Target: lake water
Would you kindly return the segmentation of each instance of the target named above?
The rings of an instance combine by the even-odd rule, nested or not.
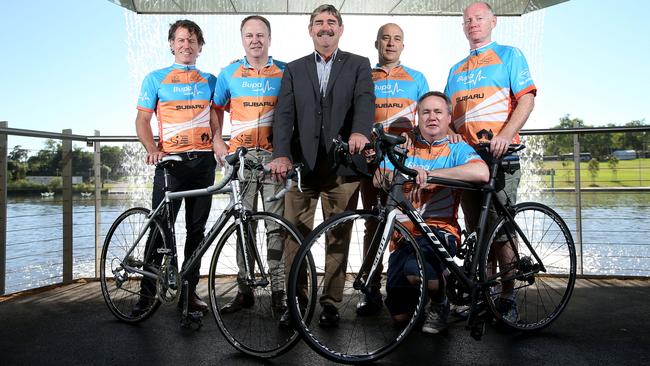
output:
[[[605,274],[650,276],[650,222],[647,218],[650,214],[650,192],[591,192],[582,194],[583,242],[583,270],[585,274]],[[9,198],[7,226],[7,256],[6,293],[13,292],[59,282],[62,278],[62,212],[60,196],[46,199],[38,197]],[[73,277],[95,277],[94,200],[75,197],[73,213]],[[575,235],[575,196],[571,193],[542,193],[535,199],[552,207],[561,214]],[[126,200],[107,195],[102,201],[101,228],[101,242],[114,219],[125,209],[136,205],[148,206],[146,195],[140,201]],[[214,196],[213,208],[208,225],[214,222],[227,202],[223,196]],[[207,274],[211,250],[203,259],[201,273]],[[182,223],[177,232],[177,242],[181,245],[184,241]],[[180,214],[179,223],[184,217]]]

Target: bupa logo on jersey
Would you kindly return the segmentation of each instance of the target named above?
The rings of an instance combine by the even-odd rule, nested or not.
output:
[[[181,93],[186,96],[191,96],[195,97],[204,93],[198,87],[195,83],[192,87],[192,85],[183,86],[183,87],[178,86],[174,86],[172,89],[173,93]]]
[[[393,84],[387,84],[375,85],[375,93],[376,95],[380,94],[389,95],[393,96],[401,92],[404,92],[404,89],[400,89],[398,81]]]
[[[254,92],[262,93],[264,94],[268,92],[277,89],[270,85],[271,84],[269,80],[257,82],[253,82],[245,80],[243,81],[242,82],[241,87],[244,88],[250,89]]]
[[[457,82],[462,83],[465,85],[476,86],[478,82],[487,78],[483,76],[482,75],[482,70],[477,70],[479,71],[459,75],[457,81]]]

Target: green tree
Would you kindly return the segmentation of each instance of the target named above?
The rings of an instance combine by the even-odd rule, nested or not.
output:
[[[16,145],[8,155],[7,165],[8,177],[8,181],[13,181],[18,180],[25,179],[27,172],[27,164],[28,152],[25,148],[24,150],[20,145]]]
[[[101,146],[101,158],[102,166],[109,168],[108,172],[108,176],[104,175],[101,176],[108,179],[117,180],[121,175],[123,171],[122,166],[123,157],[125,153],[122,147],[116,146]]]
[[[73,175],[81,176],[86,177],[90,180],[90,176],[94,175],[93,170],[93,164],[94,160],[93,153],[85,151],[81,148],[75,147],[72,152],[72,163]]]
[[[571,153],[573,150],[573,134],[558,134],[556,135],[545,135],[544,137],[545,155],[560,155],[564,153]],[[572,120],[568,114],[560,119],[559,124],[553,127],[555,129],[566,129],[573,128],[576,124],[579,128],[584,126],[584,122],[580,119],[574,118]]]
[[[607,162],[608,162],[608,165],[612,172],[613,178],[613,180],[618,181],[617,174],[617,167],[619,163],[619,159],[612,155],[610,155]]]
[[[595,178],[597,177],[599,170],[599,161],[595,158],[593,158],[589,161],[588,166],[588,170],[591,176],[592,184],[592,186],[596,186],[595,182]]]
[[[16,145],[8,155],[8,159],[11,160],[18,162],[26,163],[27,161],[28,155],[28,151],[27,149],[23,149],[21,145]]]
[[[60,165],[62,154],[62,147],[61,143],[51,139],[45,141],[45,148],[38,151],[35,155],[31,156],[27,159],[27,175],[46,176],[52,176],[57,175],[57,172],[60,171]]]
[[[587,152],[591,153],[592,157],[599,160],[605,160],[607,156],[611,155],[612,137],[610,133],[588,133],[590,134],[585,134],[580,137],[581,149],[582,152]]]
[[[573,174],[573,169],[570,165],[571,162],[569,161],[563,160],[561,163],[562,166],[565,173],[566,181],[568,183],[572,182]]]
[[[625,132],[624,135],[624,139],[625,145],[624,149],[629,149],[639,151],[643,150],[644,146],[645,134],[641,132]],[[625,126],[633,127],[640,126],[645,126],[645,120],[635,120],[625,124]]]

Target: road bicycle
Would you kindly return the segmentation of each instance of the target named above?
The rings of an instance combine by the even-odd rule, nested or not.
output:
[[[564,310],[572,294],[576,276],[576,257],[574,243],[567,225],[557,213],[543,204],[530,202],[513,205],[509,200],[504,205],[495,196],[496,175],[505,165],[513,163],[503,159],[490,159],[490,182],[482,185],[455,180],[430,177],[427,182],[455,188],[481,191],[483,195],[479,224],[475,232],[467,234],[458,252],[459,264],[449,253],[445,237],[425,224],[424,220],[403,193],[404,184],[412,181],[418,173],[402,164],[407,152],[398,146],[405,141],[404,137],[385,134],[380,124],[373,128],[376,138],[370,146],[375,152],[375,162],[381,162],[386,156],[397,169],[387,191],[387,201],[370,210],[354,210],[335,215],[322,223],[307,236],[292,265],[288,288],[289,299],[294,299],[297,294],[323,293],[324,254],[329,236],[352,231],[349,259],[337,264],[346,272],[342,301],[336,303],[341,319],[336,327],[323,328],[301,315],[303,310],[314,311],[315,301],[310,309],[301,308],[296,301],[289,301],[290,314],[300,334],[309,346],[321,355],[333,361],[352,364],[377,360],[396,348],[419,322],[428,299],[422,252],[414,237],[400,220],[408,220],[433,248],[436,256],[448,269],[448,298],[453,304],[470,306],[466,326],[473,338],[480,339],[487,324],[495,319],[507,327],[521,331],[539,330],[551,324]],[[415,260],[416,284],[394,289],[398,293],[410,293],[414,300],[408,320],[400,325],[394,323],[385,306],[375,315],[357,316],[356,305],[380,278],[382,299],[386,298],[386,273],[379,270],[388,268],[390,253],[393,248],[411,253]],[[505,235],[505,244],[512,252],[511,260],[501,263],[493,259],[492,243]],[[367,253],[353,255],[354,248],[362,248],[364,232],[372,227],[372,241]],[[487,228],[488,208],[493,205],[499,218]],[[314,271],[303,269],[312,255],[315,262]],[[524,145],[511,145],[506,157],[522,149]],[[318,288],[311,289],[304,283],[306,278]],[[342,155],[348,149],[346,144],[339,144]],[[514,302],[514,306],[504,310],[507,300]]]
[[[241,192],[246,184],[245,171],[264,170],[262,165],[246,158],[246,148],[241,148],[225,158],[227,164],[222,180],[204,189],[170,192],[167,188],[170,167],[182,158],[177,155],[166,156],[159,165],[164,169],[165,185],[165,199],[152,211],[141,207],[131,208],[120,215],[109,229],[102,249],[100,274],[102,293],[108,307],[115,317],[127,323],[137,323],[150,317],[162,303],[173,303],[180,297],[179,292],[185,296],[181,314],[181,326],[201,325],[202,312],[190,312],[187,306],[187,287],[186,274],[200,264],[202,257],[216,240],[210,266],[208,283],[209,297],[212,313],[220,330],[231,345],[240,351],[258,357],[274,357],[290,349],[300,338],[295,330],[278,326],[279,319],[285,310],[274,307],[271,300],[271,284],[273,277],[269,272],[267,257],[268,240],[273,240],[302,242],[302,236],[294,226],[281,216],[264,212],[252,212],[243,206]],[[183,268],[179,271],[171,201],[189,197],[209,196],[221,193],[230,193],[230,201]],[[238,283],[244,283],[253,292],[255,304],[236,313],[222,314],[221,307],[233,299],[238,291]],[[141,285],[143,279],[155,283],[155,293],[147,293]],[[292,184],[292,180],[287,178],[287,185],[269,200],[281,199]],[[141,310],[134,313],[134,304],[144,301],[148,305]],[[298,178],[300,168],[294,169]]]

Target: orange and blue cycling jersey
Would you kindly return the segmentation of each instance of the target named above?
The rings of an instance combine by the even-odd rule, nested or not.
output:
[[[500,45],[493,42],[487,45],[470,51],[470,55],[452,67],[449,73],[445,93],[452,100],[453,112],[452,119],[455,130],[464,136],[469,143],[474,146],[479,142],[479,137],[482,133],[496,135],[500,132],[515,108],[520,97],[528,93],[536,94],[537,90],[531,77],[528,65],[524,56],[520,50],[513,47]],[[513,142],[518,143],[520,138],[516,135]]]
[[[272,151],[272,125],[283,73],[286,65],[284,62],[276,61],[269,57],[268,62],[259,72],[247,62],[245,58],[237,61],[224,68],[219,75],[213,97],[213,107],[230,112],[231,122],[231,138],[229,144],[229,151],[234,152],[237,147],[256,148]]]
[[[448,137],[430,143],[421,137],[418,132],[413,132],[409,136],[414,143],[413,147],[409,148],[407,157],[404,165],[410,168],[421,168],[427,171],[445,168],[450,168],[467,164],[485,164],[473,148],[464,142],[450,143]],[[458,224],[458,211],[460,199],[460,191],[447,187],[430,184],[424,187],[422,199],[419,203],[413,202],[413,204],[428,225],[445,231],[455,236],[458,243],[460,239],[460,228]],[[415,235],[421,235],[415,228],[413,224],[403,213],[399,213],[397,219],[401,222]],[[386,157],[385,162],[385,170],[394,171],[394,166]],[[412,188],[412,184],[405,184],[404,192],[407,196]]]
[[[201,72],[194,66],[174,64],[172,66],[151,72],[144,79],[138,101],[137,109],[151,113],[155,113],[158,121],[159,135],[159,145],[164,152],[171,153],[194,151],[212,151],[212,132],[210,126],[210,110],[211,96],[215,87],[216,79],[212,74]]]
[[[391,69],[389,73],[378,65],[372,70],[372,75],[375,91],[375,123],[382,123],[385,130],[389,133],[398,135],[403,132],[409,132],[416,124],[416,118],[417,112],[416,107],[418,99],[429,90],[428,84],[424,75],[419,71],[403,66],[401,64]]]

